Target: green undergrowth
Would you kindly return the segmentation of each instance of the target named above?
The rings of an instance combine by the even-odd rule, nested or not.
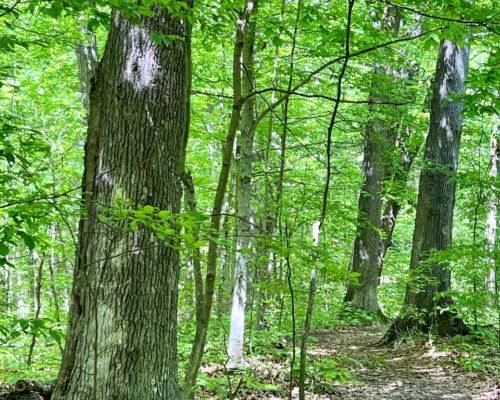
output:
[[[49,319],[29,319],[13,318],[5,315],[0,318],[0,383],[4,382],[13,383],[22,378],[29,378],[41,381],[54,379],[57,375],[60,366],[61,352],[59,345],[62,345],[65,337],[55,322]],[[30,365],[29,352],[34,339],[34,343]]]
[[[498,331],[492,327],[477,327],[469,336],[458,336],[451,338],[447,338],[437,341],[437,348],[448,353],[448,357],[442,359],[447,364],[451,364],[462,370],[481,373],[498,375],[500,372],[500,354],[499,335]]]

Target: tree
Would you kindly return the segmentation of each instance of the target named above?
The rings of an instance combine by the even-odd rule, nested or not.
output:
[[[442,40],[440,44],[433,87],[429,128],[420,179],[410,265],[413,281],[407,285],[403,311],[390,328],[386,336],[386,340],[392,340],[400,333],[412,328],[426,332],[432,329],[443,335],[466,332],[467,328],[460,319],[455,318],[452,299],[449,292],[451,288],[451,272],[446,263],[433,257],[436,252],[446,250],[452,241],[453,215],[455,200],[456,179],[462,126],[463,101],[460,97],[466,91],[465,82],[468,72],[469,48],[467,44],[461,46],[450,40]]]
[[[379,306],[377,293],[385,255],[392,242],[392,237],[398,215],[403,201],[387,188],[387,183],[394,187],[406,186],[409,171],[417,152],[408,144],[410,127],[405,126],[403,114],[408,111],[398,105],[383,105],[391,102],[396,103],[401,96],[408,81],[412,80],[412,71],[406,62],[399,67],[387,54],[383,54],[383,61],[374,63],[371,79],[369,102],[370,118],[365,129],[362,170],[363,180],[358,201],[357,230],[350,261],[349,272],[359,274],[359,281],[349,280],[344,301],[352,302],[354,307],[383,316]],[[403,17],[399,8],[390,6],[383,9],[382,16],[373,24],[376,29],[387,28],[397,37],[403,21]],[[384,203],[384,191],[389,192],[390,198]]]
[[[222,164],[213,203],[212,214],[210,220],[210,227],[212,236],[209,241],[206,263],[206,276],[204,281],[195,273],[196,297],[196,329],[192,347],[184,379],[182,391],[182,400],[189,400],[194,398],[194,388],[201,364],[206,343],[214,296],[217,267],[218,240],[216,240],[220,233],[221,214],[224,204],[224,199],[227,187],[233,153],[233,149],[243,103],[241,93],[242,86],[241,63],[242,49],[244,45],[244,23],[237,23],[232,61],[233,107],[222,156]]]
[[[497,244],[497,236],[498,194],[498,162],[499,154],[498,139],[499,127],[495,123],[490,142],[491,146],[490,153],[490,170],[489,175],[492,181],[491,190],[492,193],[489,202],[489,207],[486,224],[486,230],[485,234],[487,251],[489,255],[487,259],[489,266],[490,264],[489,274],[486,278],[486,289],[491,300],[497,292],[497,263],[495,255]]]
[[[180,210],[181,193],[180,182],[176,169],[185,133],[186,103],[186,42],[176,39],[185,37],[185,24],[181,19],[172,17],[168,10],[155,5],[151,11],[152,17],[139,16],[136,24],[118,11],[114,14],[104,54],[93,80],[90,103],[83,183],[83,210],[85,215],[79,223],[77,259],[74,275],[68,338],[53,399],[179,399],[177,371],[177,285],[180,267],[178,250],[167,243],[152,228],[141,225],[134,227],[125,220],[106,218],[116,204],[149,213],[159,209],[175,214]]]
[[[245,312],[247,292],[248,265],[251,253],[252,233],[251,212],[252,182],[253,146],[255,130],[254,117],[254,98],[252,97],[243,103],[241,114],[240,154],[237,193],[236,248],[236,262],[235,267],[228,352],[231,366],[239,366],[244,364],[243,352],[245,325]],[[254,40],[256,21],[250,19],[257,11],[258,1],[247,2],[244,12],[238,21],[242,26],[244,34],[244,42],[242,52],[242,96],[248,96],[254,89]]]

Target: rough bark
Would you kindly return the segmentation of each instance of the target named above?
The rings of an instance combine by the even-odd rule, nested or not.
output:
[[[394,149],[395,138],[394,125],[390,120],[390,116],[387,112],[384,118],[373,116],[368,123],[365,134],[364,155],[362,168],[363,174],[363,182],[358,203],[357,232],[350,261],[349,272],[360,273],[358,282],[350,281],[346,293],[344,300],[353,302],[354,307],[370,312],[376,313],[380,311],[377,294],[381,261],[380,257],[381,241],[380,229],[381,225],[382,199],[381,189],[385,174],[385,169],[389,162],[391,149]],[[375,67],[373,76],[370,100],[375,101],[387,101],[388,94],[384,88],[383,81],[392,78],[392,71]]]
[[[462,125],[462,117],[463,101],[453,96],[463,94],[466,89],[464,81],[467,77],[469,54],[469,46],[460,47],[450,40],[441,40],[432,95],[429,131],[425,145],[424,159],[421,171],[410,265],[410,272],[413,279],[407,286],[403,310],[386,334],[386,341],[392,341],[399,335],[413,328],[423,332],[432,330],[441,335],[446,335],[467,332],[467,327],[450,310],[453,306],[452,297],[446,294],[451,288],[451,272],[445,263],[430,258],[434,252],[446,250],[452,241],[453,215],[455,200],[456,180]]]
[[[397,218],[401,209],[403,202],[400,198],[390,198],[385,204],[383,213],[380,221],[381,241],[379,252],[379,279],[383,271],[383,267],[385,256],[388,250],[392,245],[392,240]],[[394,174],[391,180],[394,187],[398,187],[407,186],[409,173],[419,150],[421,146],[409,146],[408,143],[411,134],[406,126],[406,131],[398,136],[399,147],[401,152],[398,165],[394,166],[395,170]]]
[[[79,77],[82,106],[87,113],[89,113],[90,103],[90,98],[91,82],[98,64],[98,56],[97,41],[95,36],[93,33],[82,27],[82,32],[88,37],[90,44],[85,44],[78,42],[76,48],[76,54]]]
[[[349,272],[359,273],[358,282],[350,280],[345,294],[344,301],[353,303],[353,307],[382,315],[378,302],[377,293],[385,254],[392,241],[392,235],[399,210],[401,206],[397,200],[390,200],[386,205],[382,215],[382,187],[388,171],[395,148],[398,125],[396,107],[384,106],[370,106],[372,115],[366,127],[363,153],[364,157],[362,168],[363,181],[358,203],[357,230],[350,261]],[[401,78],[407,75],[404,69],[400,72],[394,71],[392,66],[374,65],[369,100],[375,102],[383,102],[390,101],[394,96],[394,89],[397,81],[402,82]],[[397,38],[402,19],[399,8],[390,6],[386,8],[378,23],[374,24],[376,28],[380,29],[384,26],[392,31]],[[411,165],[411,161],[405,165],[406,173],[393,177],[406,183],[407,173]]]
[[[253,162],[253,146],[255,130],[254,117],[254,97],[250,97],[243,105],[241,115],[241,132],[239,138],[240,155],[237,184],[236,237],[236,259],[234,276],[229,339],[228,349],[229,367],[237,367],[244,364],[243,352],[245,327],[245,313],[247,294],[248,262],[250,258],[253,228],[251,222],[252,217],[251,202],[252,191],[251,186],[251,181]],[[254,74],[254,39],[256,22],[250,18],[257,12],[258,5],[257,0],[247,1],[245,15],[241,20],[244,24],[244,43],[242,53],[242,96],[244,97],[253,92]]]
[[[130,230],[127,221],[103,222],[98,215],[107,215],[117,202],[133,208],[140,204],[178,213],[180,208],[181,190],[177,168],[185,127],[186,78],[185,45],[184,40],[174,40],[168,46],[155,44],[151,39],[152,32],[183,37],[186,31],[181,20],[170,18],[168,11],[156,8],[154,18],[140,17],[137,26],[118,13],[114,14],[103,58],[92,81],[83,184],[83,210],[85,217],[81,218],[67,343],[52,400],[103,399],[179,399],[176,340],[177,326],[177,287],[179,272],[179,252],[170,247],[151,229],[140,225],[136,231]]]

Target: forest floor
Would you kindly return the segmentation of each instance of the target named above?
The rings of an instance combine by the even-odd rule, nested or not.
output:
[[[306,400],[351,400],[355,399],[404,400],[468,399],[475,400],[500,398],[500,377],[492,373],[500,363],[499,353],[492,352],[491,359],[483,357],[478,361],[463,350],[467,345],[459,346],[450,339],[441,340],[437,343],[420,341],[409,341],[391,346],[380,347],[375,345],[383,336],[386,327],[378,325],[358,327],[348,327],[333,331],[320,331],[310,334],[314,338],[308,352],[314,362],[308,361],[308,385]],[[290,391],[286,368],[283,363],[248,358],[248,367],[245,375],[232,375],[233,395],[229,395],[230,399],[269,400],[288,399]],[[213,391],[211,397],[208,393],[200,398],[222,399],[220,391],[215,397]],[[346,378],[344,383],[332,382],[335,376]],[[298,387],[293,387],[292,399],[298,398]],[[464,370],[464,365],[473,366],[472,371]],[[251,383],[259,381],[259,385]]]

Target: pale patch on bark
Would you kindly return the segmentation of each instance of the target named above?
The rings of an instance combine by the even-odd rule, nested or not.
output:
[[[160,68],[154,47],[150,42],[150,31],[144,29],[134,25],[130,30],[129,34],[131,46],[128,50],[126,66],[123,72],[123,79],[131,83],[135,90],[140,91],[147,89],[153,84]]]

